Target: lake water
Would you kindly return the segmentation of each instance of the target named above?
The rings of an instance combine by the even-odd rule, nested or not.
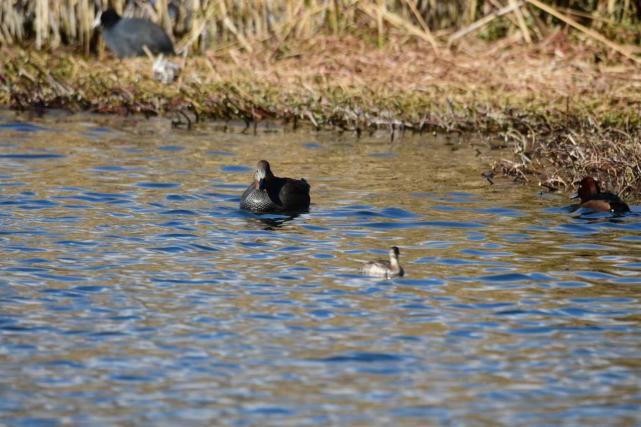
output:
[[[203,125],[192,131],[172,129],[168,120],[55,114],[40,118],[20,116],[0,111],[0,424],[11,426],[99,425],[276,425],[632,425],[641,423],[641,226],[640,207],[632,204],[633,214],[621,218],[570,213],[568,194],[542,194],[536,185],[522,186],[500,178],[492,186],[479,174],[487,168],[488,156],[509,157],[510,152],[491,152],[487,143],[457,135],[443,137],[406,135],[393,141],[383,133],[357,139],[349,134],[294,132],[268,127],[246,135],[233,126],[224,132],[221,124]],[[239,196],[252,178],[253,167],[260,158],[269,159],[276,175],[307,178],[312,187],[312,209],[299,217],[260,216],[238,211]],[[358,273],[362,262],[384,256],[391,245],[399,246],[406,277],[392,280],[367,279]]]

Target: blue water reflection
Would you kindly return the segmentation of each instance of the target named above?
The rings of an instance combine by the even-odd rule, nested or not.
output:
[[[31,119],[0,112],[0,344],[0,423],[13,426],[148,424],[157,425],[458,425],[639,424],[641,420],[641,304],[641,223],[636,204],[631,215],[618,218],[569,212],[565,197],[541,197],[535,189],[500,181],[491,187],[477,172],[486,166],[473,149],[457,151],[455,157],[441,138],[407,136],[392,146],[386,136],[355,140],[342,136],[272,131],[256,136],[236,132],[218,133],[206,126],[196,132],[173,130],[162,120],[141,123],[155,130],[141,133],[121,118],[87,116]],[[310,180],[313,204],[308,214],[258,216],[237,210],[240,195],[251,179],[253,165],[259,158],[270,158],[275,172]],[[360,263],[385,255],[391,245],[399,246],[407,277],[385,281],[360,276]]]

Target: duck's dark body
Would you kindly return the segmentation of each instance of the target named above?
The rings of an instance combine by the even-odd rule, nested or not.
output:
[[[100,16],[100,24],[104,41],[108,48],[116,55],[120,58],[145,55],[144,46],[148,48],[151,53],[174,54],[174,49],[172,41],[162,28],[158,25],[148,20],[139,18],[122,18],[112,9],[108,9]]]
[[[296,180],[298,179],[276,177],[271,172],[269,165],[266,161],[260,161],[257,168],[255,181],[250,184],[241,197],[240,208],[257,213],[278,212],[297,212],[308,210],[310,205],[309,184],[304,179]]]

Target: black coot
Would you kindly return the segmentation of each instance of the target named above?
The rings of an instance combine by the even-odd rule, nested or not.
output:
[[[109,49],[120,58],[135,56],[140,56],[145,54],[143,46],[147,46],[151,53],[175,54],[174,49],[171,39],[160,26],[148,20],[139,18],[123,18],[114,10],[110,8],[99,14],[94,23],[94,28],[100,26],[102,30],[102,34],[106,44]]]

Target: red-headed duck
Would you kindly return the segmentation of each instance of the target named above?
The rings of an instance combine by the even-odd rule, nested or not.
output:
[[[576,198],[580,198],[580,202],[579,207],[590,209],[596,212],[611,212],[619,214],[631,211],[630,210],[627,204],[620,199],[617,195],[609,192],[601,192],[599,184],[596,180],[591,177],[585,177],[580,181]]]
[[[276,177],[272,172],[269,163],[264,160],[260,160],[257,164],[254,176],[254,181],[250,184],[241,197],[240,204],[241,209],[248,210],[256,213],[277,212],[285,212],[304,211],[309,209],[310,201],[310,186],[305,179],[297,179]]]
[[[401,277],[404,275],[404,271],[399,262],[399,258],[400,252],[398,247],[394,246],[389,249],[389,261],[385,260],[380,260],[368,262],[362,267],[361,272],[366,275],[375,277],[379,277],[388,279],[394,277]]]

